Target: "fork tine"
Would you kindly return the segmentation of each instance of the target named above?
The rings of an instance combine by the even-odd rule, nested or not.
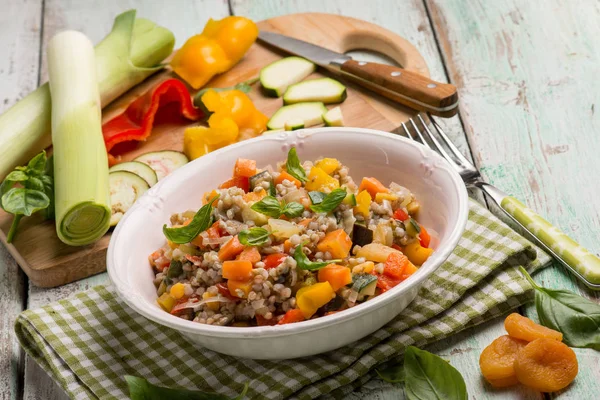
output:
[[[458,149],[444,132],[436,121],[428,114],[430,120],[435,129],[448,147],[456,158],[465,165],[470,165],[472,164]]]
[[[431,149],[431,147],[424,137],[412,118],[409,118],[410,123],[411,123],[414,130],[420,139],[421,143],[427,147]]]
[[[422,115],[418,115],[418,117],[427,135],[433,143],[437,150],[443,157],[449,161],[453,160],[451,156],[447,153],[445,149],[439,142],[436,137],[432,133],[427,126],[427,125],[421,116]]]

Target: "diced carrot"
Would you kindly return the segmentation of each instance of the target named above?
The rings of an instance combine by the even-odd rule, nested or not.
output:
[[[220,189],[225,189],[233,187],[237,187],[242,189],[247,193],[249,190],[249,178],[247,177],[234,177],[226,181],[219,186]]]
[[[215,239],[221,237],[221,232],[219,227],[221,222],[217,221],[214,224],[206,230],[206,233],[210,239]],[[194,245],[202,248],[203,244],[202,237],[203,236],[199,235],[190,242]]]
[[[306,218],[297,223],[297,225],[303,226],[307,228],[311,221],[312,223],[313,218]]]
[[[239,158],[236,162],[234,167],[233,176],[236,177],[250,177],[256,175],[256,161],[254,160]]]
[[[233,259],[244,250],[244,246],[239,241],[237,235],[230,240],[221,247],[218,252],[219,259],[220,261],[231,260]]]
[[[350,238],[343,229],[339,229],[334,231],[327,233],[323,239],[317,244],[317,249],[322,252],[329,252],[333,258],[340,259],[347,257],[349,253],[352,246],[352,242]]]
[[[267,256],[263,261],[265,263],[265,267],[264,268],[268,270],[268,269],[275,268],[281,264],[285,259],[289,255],[282,253],[275,253]]]
[[[211,190],[213,191],[206,192],[203,194],[202,199],[202,204],[205,205],[211,200],[215,197],[216,197],[218,193],[217,192],[216,190]]]
[[[301,310],[299,309],[293,309],[286,312],[283,317],[278,323],[278,325],[282,325],[284,324],[300,322],[305,320],[304,316]]]
[[[252,264],[250,261],[242,260],[230,260],[223,262],[222,268],[222,274],[223,278],[231,280],[244,281],[248,279],[252,276]]]
[[[405,269],[409,262],[407,257],[403,253],[394,252],[390,253],[387,259],[384,264],[384,274],[392,278],[396,279],[400,279]]]
[[[261,260],[261,256],[257,248],[253,246],[248,246],[250,247],[247,247],[241,252],[237,258],[238,260],[251,262],[253,264],[260,261]]]
[[[333,290],[336,291],[352,282],[352,274],[349,268],[342,266],[334,264],[330,264],[318,270],[318,282],[329,282]]]
[[[408,220],[410,218],[408,214],[403,209],[399,208],[395,210],[393,214],[393,218],[397,220],[404,221]]]
[[[229,279],[227,282],[227,287],[231,295],[237,298],[247,298],[248,294],[251,289],[253,284],[253,280],[245,278],[241,280]],[[227,262],[232,262],[231,260]]]
[[[281,171],[280,175],[275,179],[275,184],[279,184],[283,182],[284,180],[288,180],[292,182],[296,185],[297,188],[300,188],[301,184],[301,182],[297,179],[285,171]]]
[[[430,242],[431,238],[428,232],[423,225],[420,225],[420,227],[419,240],[422,247],[427,248],[429,247]]]
[[[418,269],[415,265],[410,262],[409,262],[407,266],[404,269],[401,278],[401,280],[405,280],[406,279],[418,270]]]
[[[274,317],[270,318],[272,319],[267,319],[260,315],[256,314],[256,319],[258,327],[259,326],[272,326],[277,324],[278,322],[276,318]]]
[[[363,190],[368,191],[372,198],[375,198],[377,193],[388,193],[389,189],[384,186],[380,181],[373,177],[364,177],[361,182],[359,188],[359,192]]]
[[[257,192],[250,192],[243,195],[243,200],[246,202],[255,202],[259,201],[266,196],[266,192],[265,190],[261,190]]]

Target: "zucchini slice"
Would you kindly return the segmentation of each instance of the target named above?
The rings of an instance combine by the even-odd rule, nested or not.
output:
[[[331,126],[329,127],[338,126],[344,126],[343,116],[340,107],[335,107],[327,112],[323,117],[326,126]]]
[[[126,171],[131,172],[141,177],[147,182],[150,187],[157,183],[158,180],[156,172],[150,167],[146,164],[138,161],[131,161],[129,162],[125,162],[115,165],[109,169],[109,172],[122,171]]]
[[[168,175],[178,168],[188,163],[189,159],[181,152],[169,150],[165,150],[166,151],[149,152],[138,157],[134,160],[148,165],[154,170],[159,180]]]
[[[134,172],[124,171],[114,171],[109,173],[109,187],[111,207],[111,213],[110,226],[115,226],[138,198],[150,188],[149,184],[141,177]]]
[[[294,119],[289,121],[285,123],[284,127],[286,131],[291,131],[295,130],[302,129],[306,126],[303,120],[298,118],[299,119]]]
[[[284,104],[294,104],[302,102],[311,102],[318,101],[326,104],[343,102],[346,99],[347,95],[346,87],[339,82],[331,78],[320,78],[297,83],[289,87],[283,96]]]
[[[373,296],[375,293],[377,282],[377,277],[373,275],[364,273],[358,274],[353,274],[353,283],[352,288],[356,291],[361,295]]]
[[[262,68],[260,75],[260,81],[266,95],[272,97],[280,97],[286,90],[289,86],[301,81],[315,71],[316,67],[312,62],[300,57],[292,56],[276,61]]]
[[[268,129],[273,130],[281,129],[285,128],[285,124],[298,119],[303,121],[305,127],[307,127],[319,124],[323,122],[322,117],[328,110],[322,102],[305,102],[281,107],[280,109],[275,112],[267,124]]]

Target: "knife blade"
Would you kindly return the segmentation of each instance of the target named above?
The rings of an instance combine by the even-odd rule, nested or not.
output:
[[[450,117],[456,114],[458,110],[458,94],[454,85],[434,81],[420,74],[394,66],[383,64],[353,60],[350,56],[330,50],[320,46],[280,34],[261,30],[259,34],[259,40],[282,51],[308,59],[333,74],[341,76],[396,102],[417,110],[427,112],[442,117]]]

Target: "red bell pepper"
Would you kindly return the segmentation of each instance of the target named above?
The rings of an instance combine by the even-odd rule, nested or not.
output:
[[[177,79],[171,78],[158,84],[131,103],[124,112],[104,124],[102,128],[110,165],[116,164],[116,158],[110,152],[116,144],[128,141],[144,141],[150,136],[156,114],[159,109],[168,105],[179,104],[178,114],[191,121],[199,120],[204,114],[202,110],[193,106],[190,93],[184,83]]]

